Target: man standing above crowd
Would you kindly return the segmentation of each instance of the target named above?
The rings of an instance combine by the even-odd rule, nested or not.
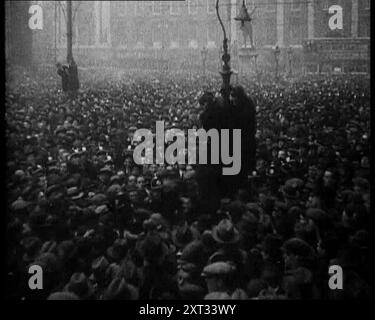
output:
[[[224,107],[223,118],[224,128],[229,128],[231,132],[235,129],[241,129],[241,172],[237,175],[233,176],[233,193],[237,189],[245,187],[249,172],[255,168],[256,156],[256,141],[255,137],[256,129],[256,118],[255,105],[251,98],[247,96],[242,86],[236,86],[231,89],[230,96],[230,105]],[[233,141],[231,138],[229,141]]]
[[[78,72],[77,67],[77,66],[74,61],[73,61],[66,65],[62,65],[61,63],[57,63],[56,65],[57,69],[57,73],[62,79],[62,88],[64,92],[76,92],[79,88],[79,82],[77,72]]]
[[[241,169],[238,175],[230,176],[225,176],[221,175],[219,178],[219,187],[221,196],[232,196],[238,189],[246,187],[247,178],[250,171],[255,168],[256,144],[255,138],[256,128],[256,119],[254,102],[246,94],[242,86],[231,87],[230,96],[230,101],[229,105],[224,105],[222,101],[213,97],[212,95],[206,93],[201,97],[200,102],[204,109],[200,116],[202,127],[206,130],[213,128],[218,130],[225,129],[229,129],[230,136],[229,139],[229,155],[233,154],[233,139],[232,135],[234,129],[241,129]],[[208,166],[213,168],[213,164]],[[210,150],[210,146],[206,149]]]

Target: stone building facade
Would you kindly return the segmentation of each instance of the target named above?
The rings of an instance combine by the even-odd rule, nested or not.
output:
[[[149,68],[158,68],[167,64],[169,68],[178,68],[195,71],[202,70],[202,49],[206,46],[208,53],[207,68],[214,71],[219,69],[223,35],[215,10],[216,0],[187,0],[183,1],[73,1],[73,52],[78,65],[105,64],[117,64],[130,67]],[[245,0],[249,13],[253,12],[253,25],[254,41],[258,56],[259,70],[272,71],[275,64],[274,49],[277,44],[280,49],[280,70],[288,69],[288,50],[292,50],[293,58],[293,70],[300,72],[304,65],[306,70],[321,70],[325,68],[317,66],[320,59],[332,53],[333,60],[341,55],[344,65],[359,56],[358,65],[369,64],[370,8],[370,0]],[[36,1],[43,7],[44,17],[44,30],[33,30],[33,56],[36,61],[64,61],[66,57],[66,38],[65,1]],[[234,20],[240,9],[243,0],[219,0],[219,9],[231,46],[233,67],[238,69],[238,49],[244,44],[239,22]],[[333,5],[342,6],[343,18],[343,29],[331,31],[328,22],[332,15],[328,9]],[[311,41],[323,51],[312,53],[305,48]],[[330,61],[330,69],[335,68]]]

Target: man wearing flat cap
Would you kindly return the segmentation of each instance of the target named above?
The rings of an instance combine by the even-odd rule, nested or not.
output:
[[[230,262],[219,261],[208,265],[203,269],[202,276],[206,282],[208,293],[204,298],[206,300],[216,300],[239,299],[246,299],[247,297],[246,293],[242,290],[237,288],[233,284],[233,276],[237,268]]]

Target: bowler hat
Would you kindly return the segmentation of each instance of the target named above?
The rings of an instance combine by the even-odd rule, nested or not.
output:
[[[235,272],[236,271],[236,267],[231,263],[222,261],[218,261],[208,265],[203,269],[202,276],[206,278],[208,278],[214,276],[226,276],[231,274]]]
[[[14,172],[15,177],[19,178],[23,178],[25,176],[25,172],[22,170],[19,169],[15,171],[15,174]]]
[[[218,225],[213,227],[212,234],[212,236],[216,242],[223,244],[233,244],[238,242],[240,238],[238,232],[231,221],[228,219],[224,219],[220,221]]]
[[[198,240],[194,240],[185,246],[185,247],[182,251],[181,255],[178,260],[177,262],[180,264],[184,264],[189,263],[203,267],[207,260],[207,258],[205,254],[204,253],[204,246],[202,242]]]

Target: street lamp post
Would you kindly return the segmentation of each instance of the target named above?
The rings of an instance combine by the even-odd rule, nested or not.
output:
[[[278,46],[277,44],[274,50],[275,62],[275,79],[277,82],[278,78],[279,66],[280,48]]]
[[[72,28],[72,1],[66,1],[67,9],[67,59],[69,74],[69,85],[70,91],[76,92],[79,89],[78,70],[77,66],[74,60],[72,50],[72,35],[73,37]]]
[[[223,81],[222,86],[221,93],[225,104],[229,104],[230,86],[230,78],[232,74],[232,70],[231,70],[229,62],[230,62],[230,55],[228,52],[228,40],[226,34],[225,28],[221,19],[219,12],[219,0],[217,0],[216,3],[216,10],[217,16],[223,31],[223,37],[224,35],[223,44],[223,53],[222,58],[221,58],[223,62],[221,71],[220,72]]]
[[[57,1],[55,1],[54,4],[54,59],[55,65],[57,62]]]
[[[226,36],[226,32],[222,21],[219,14],[219,0],[216,0],[216,11],[218,19],[222,28],[224,37],[223,44],[223,54],[221,59],[223,62],[222,66],[222,70],[220,71],[223,81],[221,93],[225,103],[229,103],[230,85],[230,78],[233,72],[231,69],[229,64],[230,60],[230,56],[228,52],[228,40]],[[234,19],[241,22],[241,28],[245,31],[244,33],[245,49],[246,47],[246,34],[250,37],[251,48],[252,52],[251,57],[255,58],[254,59],[255,65],[257,64],[257,54],[254,49],[252,28],[251,24],[249,29],[245,28],[245,22],[251,22],[252,19],[248,12],[245,4],[245,0],[243,0],[242,6],[238,15]],[[257,66],[254,67],[257,69]],[[255,7],[253,11],[254,13]]]
[[[291,78],[292,74],[292,64],[293,52],[292,47],[289,47],[288,51],[287,52],[288,56],[289,68],[288,76],[290,76]]]
[[[67,62],[69,65],[73,62],[72,47],[72,3],[71,1],[67,1]]]

